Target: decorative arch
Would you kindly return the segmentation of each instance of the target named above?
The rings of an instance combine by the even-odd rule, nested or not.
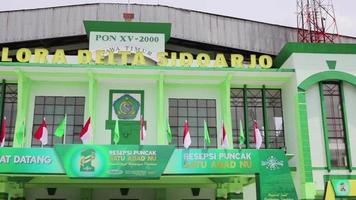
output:
[[[304,91],[308,90],[311,86],[321,81],[326,80],[341,80],[349,83],[353,85],[354,86],[356,86],[356,76],[353,75],[345,72],[337,71],[323,71],[325,72],[320,72],[313,75],[309,77],[303,81],[299,84],[298,89],[300,89]]]

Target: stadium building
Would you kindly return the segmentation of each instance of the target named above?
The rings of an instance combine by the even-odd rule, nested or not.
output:
[[[123,16],[132,17],[125,4],[90,4],[83,5],[0,12],[0,114],[1,120],[0,177],[0,199],[55,200],[145,200],[272,199],[356,199],[356,148],[353,144],[356,140],[356,104],[356,38],[340,36],[341,44],[296,43],[297,32],[295,28],[157,5],[129,5],[134,17],[131,22],[124,21]]]

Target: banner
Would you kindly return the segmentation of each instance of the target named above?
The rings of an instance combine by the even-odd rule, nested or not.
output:
[[[256,174],[256,184],[258,188],[258,199],[270,200],[275,199],[292,200],[297,199],[297,196],[289,168],[287,159],[283,150],[269,149],[259,149],[261,150],[252,149],[176,149],[173,154],[165,170],[164,174]]]
[[[69,177],[76,177],[115,178],[138,178],[142,179],[153,178],[159,178],[162,174],[174,150],[174,146],[162,145],[94,145],[56,145],[55,148],[66,172]]]
[[[162,33],[139,33],[117,32],[90,32],[89,43],[89,51],[101,50],[105,50],[107,52],[111,51],[115,52],[122,51],[133,52],[131,53],[141,52],[147,57],[157,62],[157,53],[165,51],[165,35]]]
[[[0,173],[20,174],[63,174],[64,171],[60,162],[53,148],[0,148]]]
[[[75,178],[111,178],[134,179],[146,179],[159,178],[163,175],[220,175],[224,174],[228,175],[251,174],[256,174],[257,198],[259,199],[270,200],[275,199],[286,200],[297,199],[296,193],[293,181],[288,165],[288,161],[283,150],[275,149],[185,149],[174,149],[174,146],[164,145],[89,145],[68,144],[64,145],[57,145],[53,148],[0,148],[0,173],[29,174],[65,174],[70,177]],[[354,180],[332,180],[333,186],[336,194],[340,196],[348,196],[355,195],[351,192],[356,184]]]

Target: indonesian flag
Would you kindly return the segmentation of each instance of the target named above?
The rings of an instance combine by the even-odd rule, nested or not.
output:
[[[260,131],[258,127],[257,121],[255,119],[254,121],[254,140],[256,147],[256,149],[260,149],[260,148],[262,144],[262,136]]]
[[[144,144],[145,136],[146,138],[146,133],[144,121],[143,117],[141,114],[141,118],[140,125],[141,123],[140,134],[140,144],[142,145]]]
[[[189,127],[188,122],[189,121],[185,120],[184,127],[183,143],[183,144],[186,149],[188,149],[191,144],[191,139],[189,131]]]
[[[6,135],[6,130],[7,122],[6,117],[4,117],[2,123],[2,127],[0,135],[0,146],[3,147],[4,147]]]
[[[228,139],[224,125],[224,123],[222,123],[222,132],[221,147],[224,148],[228,148]]]
[[[40,126],[35,133],[34,138],[38,140],[40,140],[42,145],[46,145],[48,142],[48,131],[45,119],[44,117]]]
[[[83,144],[88,144],[91,140],[92,134],[91,121],[91,117],[89,117],[80,133],[80,139],[81,139]]]

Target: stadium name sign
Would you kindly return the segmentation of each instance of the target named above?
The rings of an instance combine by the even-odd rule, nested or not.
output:
[[[229,58],[230,60],[230,64],[229,66],[224,53],[217,53],[213,60],[208,53],[198,53],[194,60],[192,53],[184,52],[176,53],[178,52],[157,52],[157,64],[160,66],[172,66],[193,67],[191,66],[206,67],[210,66],[217,67],[244,67],[244,63],[245,57],[241,54],[230,54]],[[92,52],[88,50],[78,50],[77,57],[77,64],[98,64],[121,65],[128,65],[130,57],[132,59],[130,65],[146,65],[146,58],[142,52],[132,53],[128,51],[120,51],[116,52],[112,51],[98,50]],[[43,48],[37,48],[32,51],[27,48],[21,48],[16,51],[16,58],[18,62],[23,63],[31,62],[38,63],[67,64],[67,60],[64,49],[56,49],[53,55],[50,59],[48,50]],[[252,68],[256,68],[258,64],[262,68],[267,69],[272,67],[273,63],[271,56],[267,55],[258,56],[252,53],[249,57],[250,64],[245,67]],[[12,62],[12,58],[9,55],[9,48],[3,47],[1,55],[1,62]]]

